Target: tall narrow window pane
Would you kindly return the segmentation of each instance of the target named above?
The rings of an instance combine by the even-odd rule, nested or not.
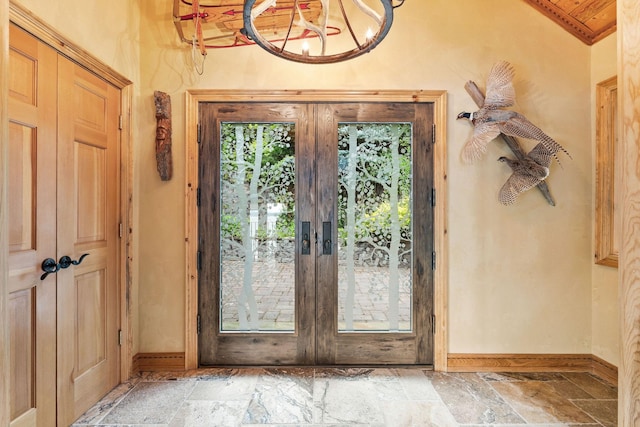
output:
[[[294,125],[285,123],[224,123],[221,128],[221,187],[220,191],[221,213],[221,235],[220,322],[222,331],[280,331],[294,331],[295,326],[294,213],[295,154]]]
[[[339,176],[338,207],[339,266],[338,271],[338,302],[339,332],[359,331],[411,331],[412,272],[412,151],[411,146],[412,136],[411,124],[363,123],[341,123],[338,128],[339,139],[338,172]]]

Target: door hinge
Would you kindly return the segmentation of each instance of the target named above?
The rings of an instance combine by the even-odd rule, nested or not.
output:
[[[436,253],[434,250],[432,253],[432,270],[435,270],[436,268]]]
[[[201,205],[201,191],[199,186],[196,191],[196,203],[198,207]]]
[[[119,329],[118,332],[118,345],[121,346],[123,345],[123,334],[121,329]]]
[[[199,271],[201,270],[202,262],[202,256],[201,251],[197,251],[197,270]]]
[[[200,144],[201,142],[201,126],[199,122],[197,125],[197,143]]]
[[[434,207],[436,206],[436,189],[434,188],[432,188],[431,195],[431,206]]]
[[[122,238],[123,236],[123,224],[121,223],[119,223],[119,238]]]
[[[436,142],[436,124],[433,124],[432,127],[432,144],[435,144]]]
[[[196,320],[197,324],[196,323],[197,334],[200,334],[201,332],[201,317],[198,313]]]
[[[118,129],[121,130],[123,129],[123,116],[121,115],[119,115],[119,118]]]
[[[437,328],[436,317],[437,316],[433,315],[431,316],[432,330],[432,334],[434,334],[435,336]]]

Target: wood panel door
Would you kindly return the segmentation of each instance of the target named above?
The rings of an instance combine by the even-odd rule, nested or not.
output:
[[[9,90],[8,198],[9,216],[9,268],[10,370],[10,418],[12,426],[56,425],[56,276],[52,275],[42,278],[41,264],[45,258],[56,258],[56,145],[57,53],[11,25],[10,31]]]
[[[119,131],[120,91],[78,65],[61,57],[58,64],[58,168],[57,240],[59,257],[67,256],[71,258],[72,265],[57,272],[57,331],[58,425],[68,425],[119,383],[118,249],[119,241]]]
[[[27,33],[12,25],[10,31],[10,115],[9,168],[10,288],[11,350],[11,425],[45,426],[69,425],[119,382],[118,326],[119,322],[118,292],[119,170],[119,123],[120,91],[62,56]],[[43,272],[46,259],[50,263],[49,273]]]
[[[425,364],[433,364],[433,202],[433,105],[426,103],[291,104],[277,103],[200,104],[201,141],[199,163],[200,364],[252,365]]]

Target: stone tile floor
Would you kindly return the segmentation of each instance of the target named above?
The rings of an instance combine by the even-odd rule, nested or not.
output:
[[[617,426],[617,390],[588,373],[443,373],[417,368],[210,368],[178,373],[143,373],[120,385],[77,420],[73,426],[279,426],[368,427],[433,426],[513,426],[520,425],[551,426]]]

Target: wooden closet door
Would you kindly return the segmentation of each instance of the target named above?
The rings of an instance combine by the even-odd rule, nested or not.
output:
[[[16,26],[10,26],[9,126],[9,285],[11,390],[10,415],[13,426],[45,426],[68,425],[119,383],[119,360],[118,252],[119,240],[119,139],[120,91],[59,54]],[[53,264],[52,273],[45,274],[42,264],[46,258]]]
[[[10,417],[12,426],[54,426],[56,422],[56,274],[42,277],[41,266],[44,258],[56,258],[56,113],[57,53],[13,25],[10,29],[9,90],[8,199],[9,215],[9,295],[8,306],[10,322]]]
[[[58,68],[58,222],[58,257],[67,256],[80,264],[72,264],[58,273],[57,315],[58,329],[58,425],[68,425],[119,383],[119,359],[118,337],[119,333],[118,280],[119,198],[119,139],[120,91],[116,88],[72,62],[60,57]]]

